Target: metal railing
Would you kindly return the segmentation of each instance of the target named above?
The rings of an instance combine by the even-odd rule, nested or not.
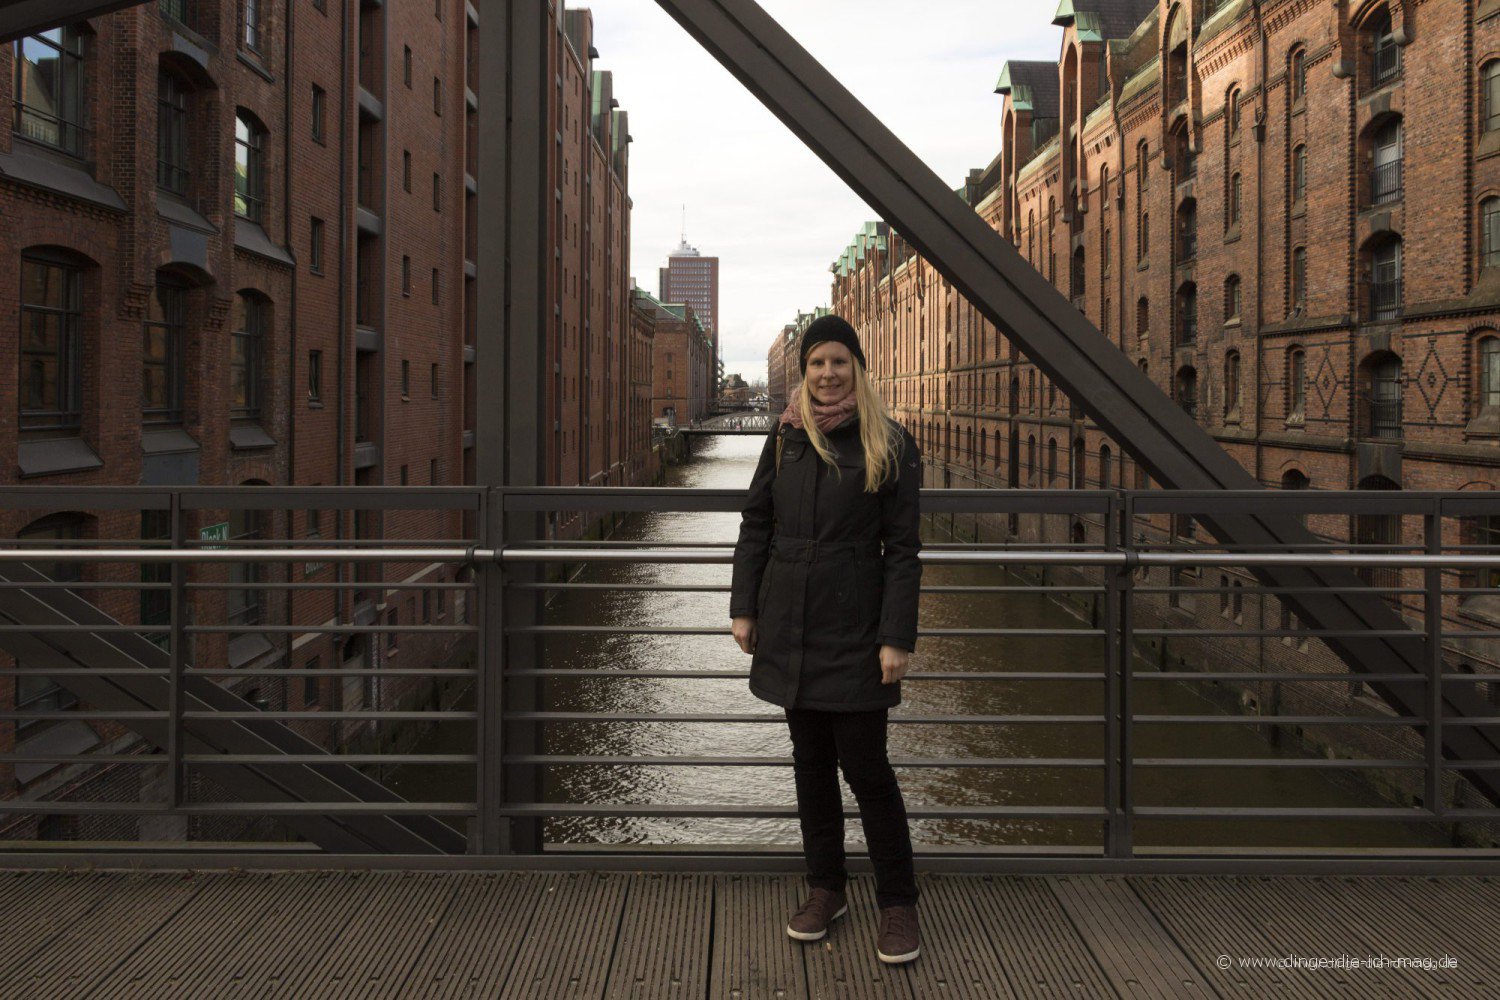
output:
[[[1398,158],[1373,166],[1371,174],[1372,205],[1379,205],[1401,200],[1404,188],[1403,171],[1403,158]]]
[[[636,514],[738,512],[742,491],[657,489],[115,489],[80,490],[71,503],[105,523],[128,524],[142,509],[168,512],[172,539],[15,543],[0,552],[0,653],[0,676],[41,675],[79,694],[77,709],[0,711],[0,720],[91,728],[89,748],[0,745],[0,824],[11,821],[6,851],[28,849],[14,823],[28,821],[37,843],[64,850],[58,818],[168,823],[178,849],[198,840],[235,840],[234,853],[430,856],[615,856],[619,846],[543,841],[546,820],[792,819],[796,807],[785,801],[559,801],[545,793],[548,769],[790,767],[788,756],[616,752],[597,742],[586,753],[549,751],[548,732],[573,725],[784,725],[781,711],[737,710],[652,711],[602,694],[586,708],[549,703],[549,685],[565,680],[610,685],[744,682],[749,671],[667,661],[642,668],[548,662],[548,642],[730,641],[727,617],[670,624],[560,623],[548,619],[549,597],[668,592],[727,594],[731,541],[684,538],[648,543],[543,536],[549,531],[598,534]],[[1070,684],[1094,691],[1064,714],[899,707],[892,727],[973,726],[988,732],[1083,732],[1071,754],[893,756],[897,769],[974,768],[991,775],[1083,771],[1098,775],[1097,796],[1077,801],[907,802],[913,821],[1089,825],[1096,839],[1072,848],[993,845],[940,852],[972,865],[1070,857],[1142,865],[1195,852],[1141,841],[1140,825],[1273,822],[1315,829],[1332,821],[1442,828],[1500,820],[1480,791],[1500,767],[1500,755],[1454,753],[1455,733],[1493,744],[1500,713],[1475,691],[1500,688],[1500,626],[1489,625],[1500,547],[1473,541],[1500,511],[1500,498],[1471,493],[1269,492],[1209,494],[1103,491],[927,490],[922,502],[935,527],[985,540],[928,544],[926,596],[1023,594],[1085,602],[1085,621],[1061,629],[983,619],[923,627],[926,642],[1086,642],[1089,657],[1062,671],[920,661],[905,680],[916,685],[960,685],[957,705],[1000,683],[1020,690]],[[1388,801],[1354,806],[1141,797],[1140,782],[1164,774],[1307,774],[1380,775]],[[1273,506],[1333,530],[1315,545],[1224,549],[1205,537],[1174,538],[1169,524]],[[231,541],[210,527],[250,509],[268,512],[274,526],[299,523],[302,510],[337,511],[341,527],[358,511],[408,515],[409,539],[261,537]],[[1275,613],[1282,597],[1336,585],[1382,594],[1417,624],[1411,631],[1374,631],[1349,622],[1289,623]],[[1360,675],[1317,653],[1319,639],[1419,644],[1425,674],[1374,663]],[[1319,733],[1332,753],[1204,754],[1198,733]],[[261,588],[275,616],[235,627],[213,618],[227,589]],[[1352,516],[1388,516],[1409,522],[1399,544],[1363,546],[1340,540]],[[165,650],[141,637],[164,626],[120,615],[141,592],[164,587],[171,596]],[[722,580],[597,577],[604,567],[726,566]],[[1238,707],[1211,701],[1192,711],[1159,710],[1162,689],[1238,692]],[[130,769],[155,769],[131,796],[85,795],[90,782]],[[472,795],[443,799],[412,773],[459,768]],[[412,747],[412,736],[451,725],[472,736],[461,751]],[[10,509],[54,509],[57,494],[43,490],[0,490]],[[1298,587],[1259,588],[1250,574],[1272,565],[1306,571]],[[671,866],[696,853],[691,844],[640,843],[633,849]],[[365,650],[358,662],[305,661],[315,642]],[[1407,861],[1489,858],[1480,848],[1406,851]],[[721,859],[730,866],[788,853],[747,843]],[[55,582],[31,568],[64,562],[85,566],[84,579]],[[1392,587],[1362,585],[1349,570],[1395,566]],[[259,636],[259,655],[237,666],[225,641]],[[223,576],[227,563],[265,567],[249,584]],[[447,615],[402,610],[442,591]],[[140,583],[141,564],[168,565],[167,583]],[[316,596],[334,597],[324,618],[302,613]],[[382,779],[394,769],[409,773],[398,797]],[[1391,705],[1341,693],[1357,688],[1382,692]],[[988,577],[934,578],[959,566]],[[472,531],[423,535],[462,520]],[[377,579],[352,572],[356,563],[383,569]],[[214,835],[230,825],[269,833]],[[310,704],[297,685],[322,685]],[[146,852],[126,836],[113,849]]]

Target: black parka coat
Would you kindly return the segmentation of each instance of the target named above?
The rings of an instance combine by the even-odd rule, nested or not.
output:
[[[826,436],[837,457],[836,470],[819,456],[804,431],[784,424],[768,438],[752,480],[734,555],[730,615],[757,617],[757,644],[751,663],[750,690],[761,699],[783,707],[843,711],[864,711],[900,704],[900,683],[882,684],[878,647],[886,645],[915,650],[921,570],[919,524],[920,455],[914,438],[896,423],[902,442],[896,480],[888,479],[876,493],[865,493],[865,461],[857,417]],[[776,465],[777,435],[783,438],[779,474]]]

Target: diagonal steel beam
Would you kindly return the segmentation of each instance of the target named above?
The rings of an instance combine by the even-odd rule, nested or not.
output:
[[[6,0],[0,3],[0,44],[50,28],[136,5],[147,0]]]
[[[1099,425],[1166,487],[1184,490],[1258,489],[1261,485],[1097,329],[770,16],[753,0],[657,0],[658,4],[908,241]],[[1403,619],[1380,598],[1343,591],[1362,585],[1351,571],[1264,568],[1254,574],[1267,586],[1320,588],[1321,592],[1282,598],[1304,622],[1329,630],[1409,631]],[[1355,672],[1426,672],[1423,638],[1413,631],[1408,638],[1330,638],[1323,641]],[[1293,516],[1264,513],[1200,518],[1218,541],[1268,550],[1317,541]],[[1471,690],[1444,692],[1443,748],[1451,759],[1476,762],[1500,759],[1500,742],[1487,730],[1451,720],[1488,715],[1485,705]],[[1425,715],[1424,697],[1410,685],[1370,685],[1403,715]],[[1493,801],[1500,802],[1500,772],[1471,769],[1462,773]]]

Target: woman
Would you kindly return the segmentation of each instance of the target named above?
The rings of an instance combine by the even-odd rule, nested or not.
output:
[[[829,922],[846,912],[843,811],[836,769],[841,768],[858,802],[875,876],[880,918],[877,954],[887,964],[912,961],[920,951],[911,842],[902,795],[887,756],[887,713],[901,700],[900,684],[915,644],[920,576],[919,493],[921,474],[919,452],[912,436],[889,416],[865,374],[865,359],[854,328],[831,314],[811,323],[801,343],[802,383],[767,442],[753,477],[735,551],[730,611],[733,635],[743,651],[753,655],[749,688],[757,697],[785,708],[793,749],[795,783],[810,895],[787,924],[788,935],[802,941],[824,938]]]

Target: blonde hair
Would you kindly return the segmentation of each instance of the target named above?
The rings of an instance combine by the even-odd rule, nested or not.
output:
[[[883,401],[857,358],[851,357],[853,389],[860,426],[859,431],[865,459],[865,492],[876,492],[888,481],[898,478],[902,439],[896,424],[890,419]],[[814,415],[811,389],[804,374],[797,398],[804,429],[812,446],[820,457],[837,471],[834,453],[825,435],[818,429]],[[783,439],[778,435],[776,457],[778,472]]]

